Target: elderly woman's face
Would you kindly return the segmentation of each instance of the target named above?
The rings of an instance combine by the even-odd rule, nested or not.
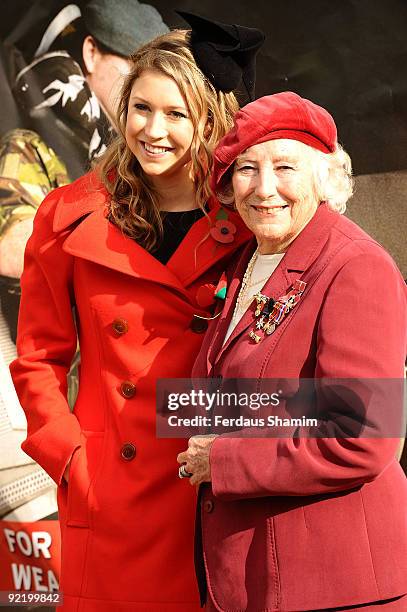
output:
[[[256,236],[261,254],[283,252],[315,214],[319,203],[315,194],[314,173],[315,154],[311,148],[298,141],[286,139],[279,139],[265,142],[248,148],[235,162],[232,182],[236,207],[245,223]]]

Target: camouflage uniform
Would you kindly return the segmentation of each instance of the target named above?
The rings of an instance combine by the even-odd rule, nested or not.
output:
[[[4,234],[9,226],[17,221],[34,216],[36,210],[49,191],[59,186],[68,184],[70,180],[65,165],[56,155],[52,149],[47,146],[35,132],[22,129],[16,129],[5,135],[0,141],[0,239]]]

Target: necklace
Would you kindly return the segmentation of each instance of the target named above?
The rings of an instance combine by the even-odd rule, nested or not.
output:
[[[260,279],[253,281],[255,282],[250,282],[247,286],[247,290],[254,286],[259,285],[259,284],[264,285],[265,281],[269,279],[270,278],[270,274],[267,274],[266,276]],[[254,264],[252,272],[254,271],[254,269],[255,265]]]
[[[254,266],[258,258],[258,247],[253,254],[248,264],[242,280],[241,286],[238,294],[232,320],[235,320],[241,308],[245,306],[247,302],[247,293],[250,287],[250,282]],[[251,298],[249,304],[252,300]]]

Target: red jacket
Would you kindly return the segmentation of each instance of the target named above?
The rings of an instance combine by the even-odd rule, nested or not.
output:
[[[395,458],[398,440],[383,437],[346,439],[324,438],[280,438],[248,439],[224,435],[215,440],[210,454],[212,485],[203,487],[201,509],[203,552],[208,587],[218,610],[233,612],[294,612],[346,606],[390,598],[407,592],[407,480]],[[310,282],[302,298],[273,334],[256,344],[248,336],[254,321],[253,308],[249,309],[222,349],[222,343],[232,315],[239,284],[255,246],[253,242],[244,250],[233,276],[222,316],[211,324],[193,371],[193,377],[211,377],[268,379],[333,378],[403,378],[407,333],[405,284],[389,255],[354,223],[321,205],[315,216],[293,243],[262,291],[267,296],[280,297],[300,276]],[[386,420],[387,398],[382,403],[382,426]]]
[[[232,242],[224,244],[210,236],[208,220],[202,217],[193,227],[165,267],[105,218],[106,191],[92,174],[51,193],[38,210],[32,237],[27,245],[19,325],[18,358],[11,366],[13,379],[28,422],[28,436],[22,447],[60,484],[58,495],[62,533],[62,567],[61,586],[65,599],[64,610],[166,612],[192,612],[200,607],[193,572],[193,541],[194,491],[178,479],[176,457],[186,444],[181,440],[157,440],[155,436],[155,385],[158,377],[187,377],[203,338],[202,327],[193,314],[209,315],[196,301],[197,290],[203,283],[216,283],[228,260],[249,235],[237,215],[230,213],[228,218],[239,228]],[[72,415],[66,400],[66,375],[77,346],[77,330],[81,349],[80,392]],[[61,477],[75,449],[68,487]],[[209,215],[213,223],[220,206],[214,205]]]

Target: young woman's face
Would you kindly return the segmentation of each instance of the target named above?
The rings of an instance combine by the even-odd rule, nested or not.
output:
[[[194,133],[194,127],[185,101],[175,81],[171,78],[156,70],[146,70],[134,81],[129,100],[126,128],[126,142],[145,173],[152,178],[157,177],[174,176],[177,172],[184,171],[186,166],[189,167],[191,158],[190,151]]]

